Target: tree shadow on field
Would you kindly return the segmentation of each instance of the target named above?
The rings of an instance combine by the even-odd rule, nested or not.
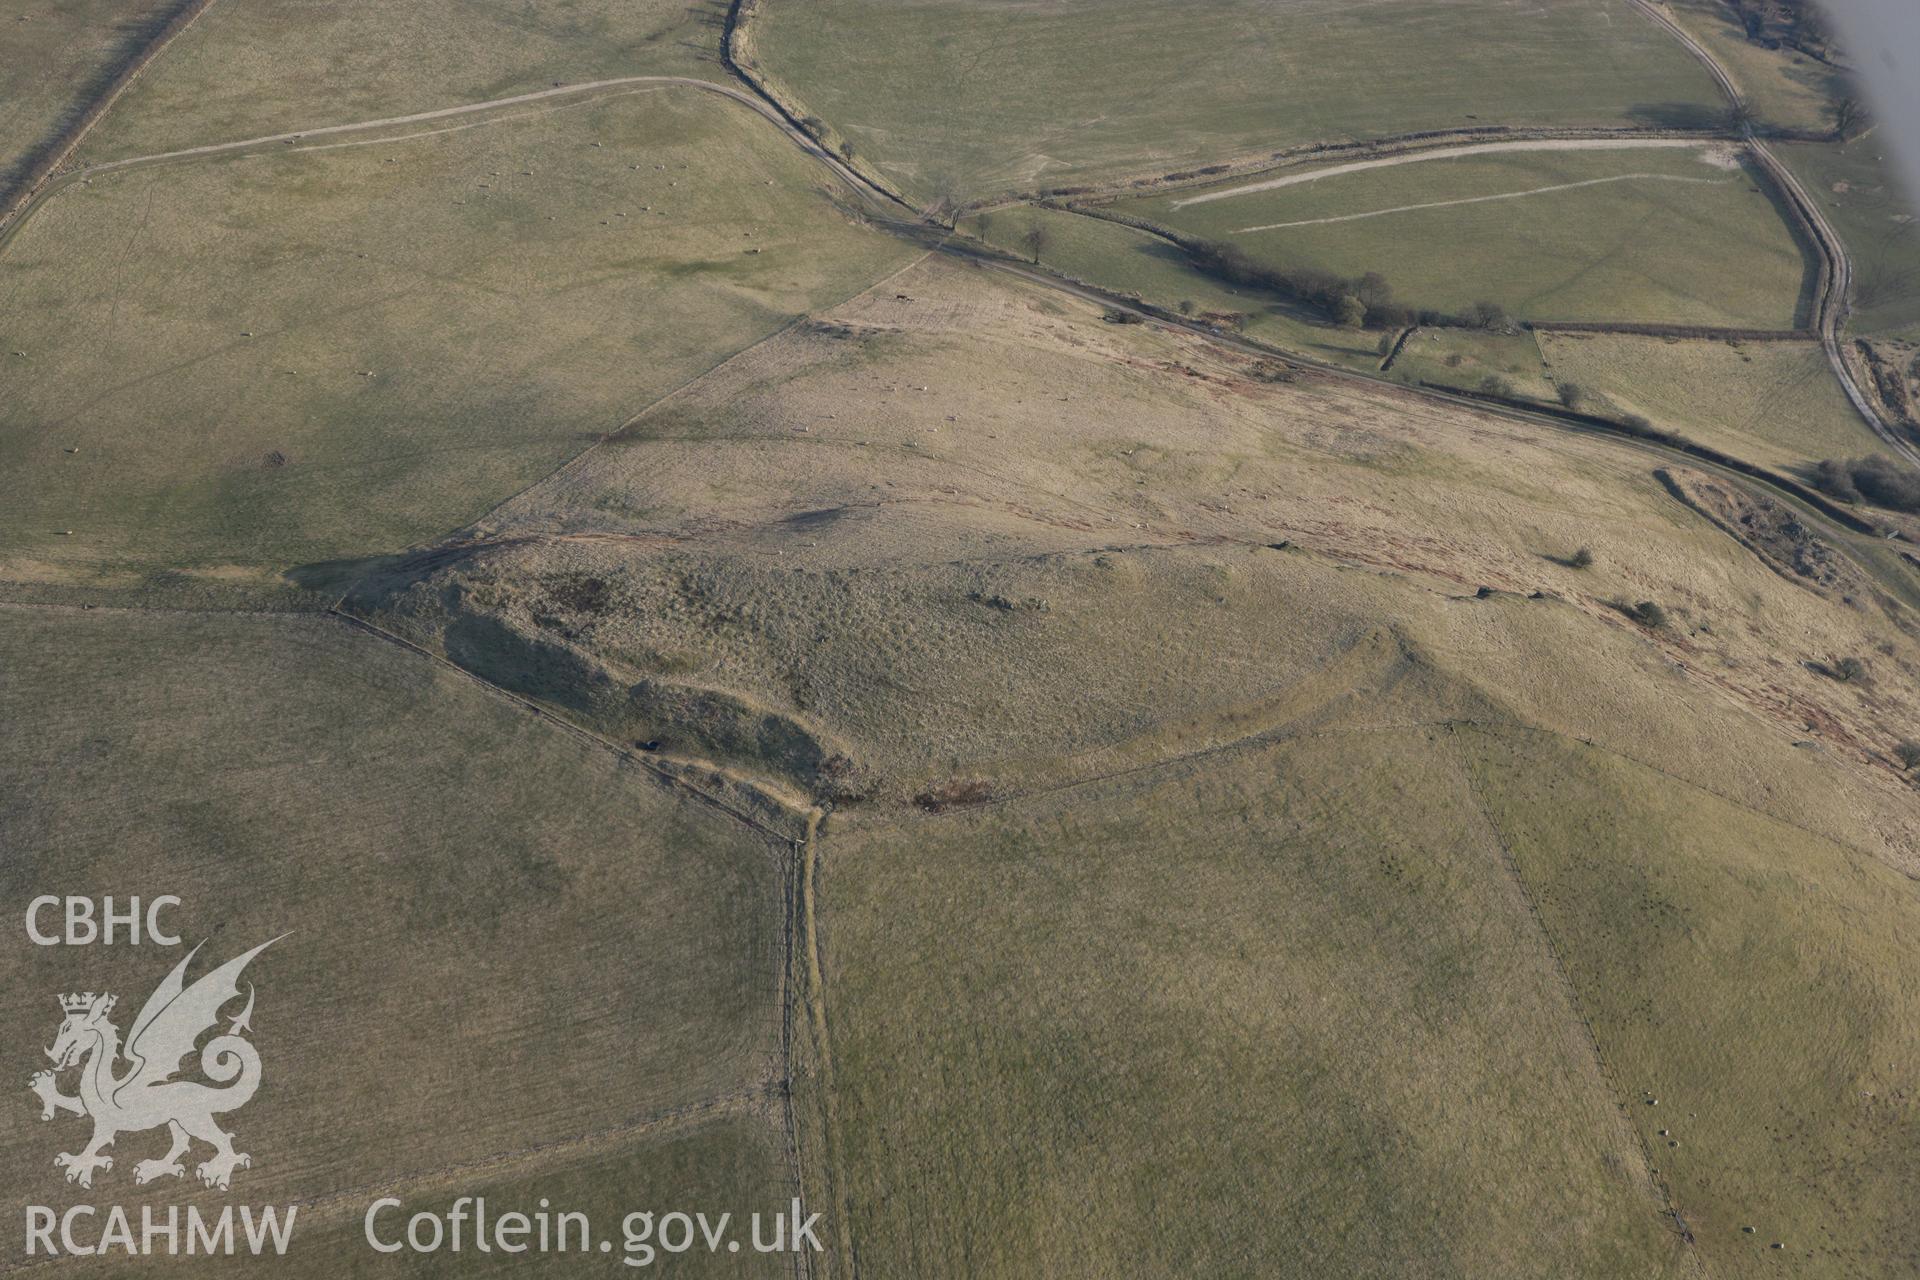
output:
[[[1639,125],[1658,129],[1693,130],[1725,129],[1728,121],[1725,109],[1698,103],[1664,102],[1634,104],[1627,109],[1626,116]]]
[[[1263,311],[1277,315],[1282,315],[1307,324],[1324,325],[1324,319],[1310,309],[1271,291],[1249,284],[1224,284],[1197,270],[1189,255],[1177,246],[1154,238],[1137,246],[1137,252],[1164,264],[1173,266],[1213,288],[1220,288],[1246,300],[1247,306],[1242,309],[1250,313]]]
[[[1808,237],[1798,212],[1775,182],[1743,152],[1739,158],[1740,170],[1752,188],[1766,199],[1780,223],[1786,228],[1801,259],[1802,277],[1793,315],[1794,328],[1811,328],[1819,307],[1821,284],[1820,271],[1821,257],[1819,249]]]
[[[499,618],[483,615],[466,615],[457,619],[444,633],[444,649],[450,661],[485,680],[507,690],[585,715],[613,687],[605,672],[587,658],[563,644],[523,633]]]
[[[405,561],[405,556],[391,554],[315,562],[294,566],[283,571],[282,576],[300,588],[318,593],[338,594],[365,577],[391,568]]]
[[[729,17],[730,7],[726,0],[699,0],[686,8],[694,25],[700,31],[698,36],[680,41],[680,46],[691,54],[696,61],[723,66],[722,46]]]
[[[1303,326],[1331,335],[1344,332],[1312,308],[1274,292],[1249,284],[1227,285],[1200,272],[1185,252],[1174,244],[1155,239],[1137,245],[1136,251],[1163,264],[1174,266],[1211,288],[1226,289],[1234,296],[1245,300],[1245,306],[1238,309],[1249,317],[1262,314],[1285,318]],[[1305,347],[1339,356],[1350,355],[1350,350],[1336,343],[1309,343]],[[1191,319],[1205,323],[1205,313],[1196,313]]]

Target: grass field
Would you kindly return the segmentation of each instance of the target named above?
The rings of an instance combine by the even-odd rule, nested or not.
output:
[[[815,1274],[984,1274],[1689,1274],[1663,1209],[1677,1210],[1717,1275],[1779,1238],[1805,1275],[1898,1274],[1913,1197],[1913,999],[1891,959],[1912,930],[1920,825],[1892,744],[1920,734],[1916,585],[1864,572],[1855,541],[1714,476],[1608,442],[1311,374],[1280,384],[1260,361],[939,258],[786,330],[660,403],[619,437],[493,511],[465,547],[438,547],[365,578],[343,606],[668,768],[721,767],[796,805],[833,801],[800,896],[796,1083],[801,1167],[835,1249]],[[176,867],[236,938],[284,928],[291,909],[325,898],[301,968],[261,968],[287,1100],[248,1135],[264,1195],[319,1195],[393,1174],[378,1152],[408,1151],[408,1196],[431,1203],[451,1165],[614,1125],[633,1138],[586,1138],[474,1180],[506,1194],[552,1181],[610,1205],[677,1183],[759,1198],[781,1182],[771,1143],[786,851],[444,669],[329,620],[0,608],[8,633],[0,718],[23,727],[0,756],[13,893],[59,861],[82,890]],[[430,1042],[365,1040],[439,989],[465,1030],[458,1086],[515,1100],[456,1130],[439,1124]],[[22,958],[0,995],[22,1025],[71,969]],[[377,1094],[380,1106],[322,1129],[341,1089]],[[0,1138],[7,1168],[28,1168],[34,1134]],[[1622,602],[1659,602],[1662,624],[1630,622]],[[1820,674],[1844,655],[1864,661],[1860,680]],[[119,959],[94,985],[136,984]]]
[[[1731,76],[1760,125],[1799,130],[1824,131],[1834,125],[1834,98],[1845,86],[1837,69],[1786,45],[1771,50],[1750,39],[1726,0],[1664,0],[1667,9],[1678,23],[1701,43]]]
[[[14,1122],[0,1127],[0,1219],[40,1206],[300,1205],[290,1272],[301,1279],[630,1273],[880,1280],[898,1277],[1893,1280],[1920,1263],[1920,560],[1774,485],[1651,442],[1410,389],[1413,382],[1579,401],[1782,471],[1875,450],[1813,342],[1683,341],[1435,325],[1367,331],[1202,274],[1165,238],[1104,218],[1012,202],[957,229],[1066,275],[1319,360],[1315,366],[1133,316],[883,221],[768,118],[703,86],[628,86],[194,157],[150,154],[642,73],[717,77],[724,0],[222,0],[138,80],[47,199],[0,237],[0,893],[16,923],[0,954],[0,1021],[15,1037]],[[743,5],[742,59],[872,170],[926,201],[1192,169],[1302,143],[1497,124],[1693,125],[1721,115],[1715,85],[1664,28],[1627,0],[767,0]],[[1485,299],[1522,318],[1784,327],[1806,323],[1809,263],[1762,183],[1731,151],[1635,146],[1477,154],[1334,172],[1294,166],[1114,206],[1280,265],[1383,274],[1403,306],[1457,312]],[[199,972],[273,937],[247,974],[263,1084],[225,1123],[252,1160],[224,1191],[133,1177],[163,1135],[125,1132],[89,1189],[63,1182],[53,1155],[86,1145],[79,1117],[41,1123],[25,1089],[71,990],[115,992],[121,1030],[185,948],[32,946],[19,909],[39,894],[169,896]],[[1877,134],[1848,147],[1785,147],[1858,256],[1861,329],[1920,338],[1913,231],[1876,168]],[[367,1206],[391,1194],[387,1230],[464,1197],[592,1215],[590,1257],[375,1254],[362,1237]],[[29,142],[143,5],[64,0],[0,56],[0,124]],[[635,1256],[627,1213],[782,1214],[805,1202],[826,1254]],[[1811,120],[1827,90],[1814,69],[1741,43],[1704,0],[1673,0],[1775,121]],[[253,1273],[92,1257],[78,1275]],[[39,1268],[15,1235],[0,1272]]]
[[[499,98],[569,83],[643,74],[669,74],[725,80],[717,55],[726,5],[718,0],[577,0],[535,6],[511,0],[409,0],[404,4],[356,0],[317,5],[296,0],[268,0],[238,5],[217,3],[133,85],[84,145],[81,160],[95,162],[322,126],[401,115]]]
[[[1443,386],[1472,390],[1491,389],[1488,379],[1496,380],[1506,392],[1523,397],[1551,402],[1556,399],[1555,390],[1542,363],[1540,350],[1531,332],[1508,333],[1484,332],[1457,328],[1421,327],[1410,336],[1388,373],[1411,383],[1429,382]]]
[[[768,1116],[726,1115],[521,1158],[507,1170],[479,1169],[421,1181],[392,1191],[404,1204],[383,1210],[375,1227],[384,1243],[402,1239],[408,1215],[422,1211],[445,1215],[458,1196],[484,1197],[490,1218],[512,1210],[534,1215],[543,1199],[554,1216],[564,1210],[588,1214],[593,1244],[584,1257],[570,1234],[567,1253],[536,1259],[473,1249],[470,1222],[464,1250],[380,1257],[365,1244],[363,1218],[373,1193],[302,1209],[289,1271],[317,1278],[405,1276],[413,1280],[506,1276],[600,1266],[626,1274],[625,1257],[632,1256],[639,1274],[658,1273],[696,1277],[776,1277],[793,1275],[792,1254],[761,1254],[750,1250],[752,1212],[765,1217],[763,1241],[772,1239],[771,1214],[788,1212],[793,1183],[779,1132]],[[709,1253],[702,1245],[678,1254],[658,1249],[657,1235],[628,1250],[625,1231],[629,1213],[651,1213],[654,1219],[673,1212],[705,1212],[710,1222],[730,1212],[729,1234],[741,1242],[740,1253]],[[195,1266],[217,1275],[258,1273],[259,1261],[240,1257],[223,1269],[195,1259]],[[595,1253],[599,1239],[612,1240],[611,1259]]]
[[[396,550],[463,524],[580,451],[650,401],[811,308],[835,303],[909,257],[901,242],[860,225],[821,189],[818,167],[756,114],[694,88],[661,88],[552,104],[532,118],[481,118],[437,137],[359,138],[119,170],[64,189],[6,245],[0,328],[9,389],[0,413],[0,578],[135,586],[163,570],[179,581],[274,585],[282,569]]]
[[[0,607],[1,788],[0,883],[11,902],[39,893],[179,895],[174,921],[189,943],[210,938],[202,964],[291,931],[247,971],[259,987],[254,1037],[265,1065],[261,1093],[231,1120],[255,1163],[235,1176],[235,1194],[257,1205],[344,1194],[467,1170],[474,1184],[514,1174],[506,1154],[599,1136],[580,1156],[616,1151],[667,1113],[758,1090],[778,1060],[782,906],[779,845],[469,681],[335,619],[6,607]],[[23,1035],[50,1043],[59,1012],[51,995],[77,986],[120,993],[126,1021],[179,955],[149,946],[98,948],[81,957],[31,945],[17,928],[1,962],[0,1011]],[[0,1137],[7,1212],[67,1192],[50,1157],[81,1139],[71,1118],[44,1126],[23,1117]],[[127,1135],[92,1195],[159,1204],[176,1194],[165,1182],[135,1192],[131,1164],[163,1135]]]
[[[818,896],[830,911],[822,936],[835,1115],[830,1123],[863,1266],[891,1274],[1104,1276],[1127,1272],[1232,1276],[1683,1274],[1676,1242],[1661,1228],[1646,1172],[1512,880],[1438,732],[1394,725],[1423,715],[1418,697],[1367,697],[1351,712],[1152,771],[942,819],[851,825],[826,837]]]
[[[173,7],[167,0],[77,0],[36,10],[12,5],[4,16],[5,54],[0,60],[0,162],[0,195],[10,190],[30,157],[82,106],[85,95],[128,49],[138,43],[150,22]]]
[[[1883,159],[1884,144],[1873,134],[1846,144],[1780,144],[1775,151],[1795,172],[1821,206],[1853,257],[1855,274],[1854,306],[1849,326],[1857,332],[1920,341],[1920,204],[1902,190]]]
[[[1721,151],[1685,147],[1495,153],[1425,159],[1242,193],[1246,180],[1122,203],[1117,207],[1205,239],[1229,243],[1272,265],[1321,267],[1349,277],[1379,271],[1406,305],[1457,313],[1479,299],[1492,300],[1522,319],[1574,319],[1789,328],[1797,324],[1808,270],[1802,251],[1752,172]]]
[[[1643,415],[1656,426],[1733,455],[1779,469],[1796,469],[1828,457],[1853,457],[1885,449],[1847,400],[1818,344],[1811,342],[1725,342],[1618,335],[1541,333],[1537,337],[1556,381],[1577,384],[1590,397],[1583,410]]]
[[[881,173],[921,199],[1105,180],[1182,169],[1302,143],[1484,124],[1630,124],[1717,108],[1714,85],[1668,36],[1620,0],[1596,3],[1466,0],[1437,6],[1408,0],[1356,5],[1334,0],[1209,0],[1205,3],[994,0],[823,0],[762,6],[748,30],[759,70],[846,137]]]
[[[1486,740],[1467,752],[1491,819],[1525,877],[1634,1115],[1712,1274],[1763,1274],[1772,1242],[1784,1243],[1795,1276],[1894,1275],[1912,1257],[1909,1226],[1920,1207],[1920,1146],[1914,1142],[1920,997],[1901,964],[1920,928],[1920,893],[1913,882],[1872,858],[1575,744]]]

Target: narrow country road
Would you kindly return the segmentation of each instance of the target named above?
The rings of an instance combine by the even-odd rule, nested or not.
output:
[[[1890,449],[1913,465],[1920,466],[1920,452],[1886,423],[1859,384],[1844,354],[1844,328],[1850,306],[1853,266],[1843,242],[1798,178],[1762,142],[1742,110],[1745,102],[1736,84],[1710,51],[1649,0],[1629,1],[1681,43],[1718,83],[1731,108],[1742,115],[1744,140],[1751,154],[1795,208],[1813,235],[1816,250],[1825,262],[1826,287],[1817,303],[1816,329],[1832,369],[1855,410]]]

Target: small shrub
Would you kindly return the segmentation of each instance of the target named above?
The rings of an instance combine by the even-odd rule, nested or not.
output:
[[[1848,656],[1839,659],[1828,669],[1833,678],[1841,682],[1854,683],[1863,681],[1869,673],[1866,664],[1858,657]]]
[[[989,781],[977,778],[956,778],[930,786],[914,798],[914,803],[927,812],[938,813],[954,807],[980,803],[993,797],[995,790]]]
[[[1478,383],[1477,388],[1483,394],[1504,398],[1512,398],[1515,393],[1514,388],[1508,380],[1498,375],[1489,374]]]
[[[1668,624],[1668,616],[1663,607],[1652,601],[1642,601],[1635,604],[1615,603],[1614,607],[1625,615],[1643,626],[1650,628],[1665,628]]]
[[[1462,318],[1469,326],[1489,330],[1507,330],[1514,327],[1514,323],[1509,313],[1500,304],[1483,300],[1474,303],[1467,309]]]
[[[1585,570],[1593,565],[1595,558],[1590,548],[1583,545],[1576,550],[1565,562],[1571,568]]]
[[[1904,770],[1910,771],[1920,764],[1920,741],[1905,739],[1896,744],[1894,754]]]
[[[1586,400],[1585,389],[1576,383],[1564,382],[1558,385],[1557,390],[1559,401],[1568,409],[1577,411]]]
[[[1195,303],[1190,299],[1182,299],[1177,305],[1177,309],[1181,315],[1190,317],[1195,313],[1196,307]]]

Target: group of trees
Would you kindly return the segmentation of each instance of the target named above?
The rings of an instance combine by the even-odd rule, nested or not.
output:
[[[1814,0],[1728,0],[1749,39],[1768,48],[1776,48],[1784,44],[1821,59],[1830,55],[1833,34],[1827,21]]]
[[[1237,246],[1208,241],[1190,241],[1184,247],[1194,266],[1205,274],[1228,283],[1261,288],[1316,311],[1333,322],[1350,327],[1395,328],[1420,321],[1420,314],[1393,301],[1391,287],[1377,271],[1353,278],[1315,267],[1280,267],[1259,262]]]
[[[1887,509],[1908,512],[1920,512],[1920,477],[1883,456],[1873,455],[1844,460],[1828,459],[1818,463],[1815,473],[1816,485],[1831,495],[1850,502],[1866,501]]]
[[[1493,302],[1479,301],[1457,316],[1429,309],[1417,309],[1394,300],[1390,284],[1378,271],[1350,277],[1312,266],[1278,266],[1260,262],[1236,245],[1193,239],[1182,244],[1195,268],[1226,283],[1259,288],[1306,307],[1344,327],[1390,329],[1416,324],[1445,324],[1497,330],[1511,330],[1516,324],[1504,308]]]

